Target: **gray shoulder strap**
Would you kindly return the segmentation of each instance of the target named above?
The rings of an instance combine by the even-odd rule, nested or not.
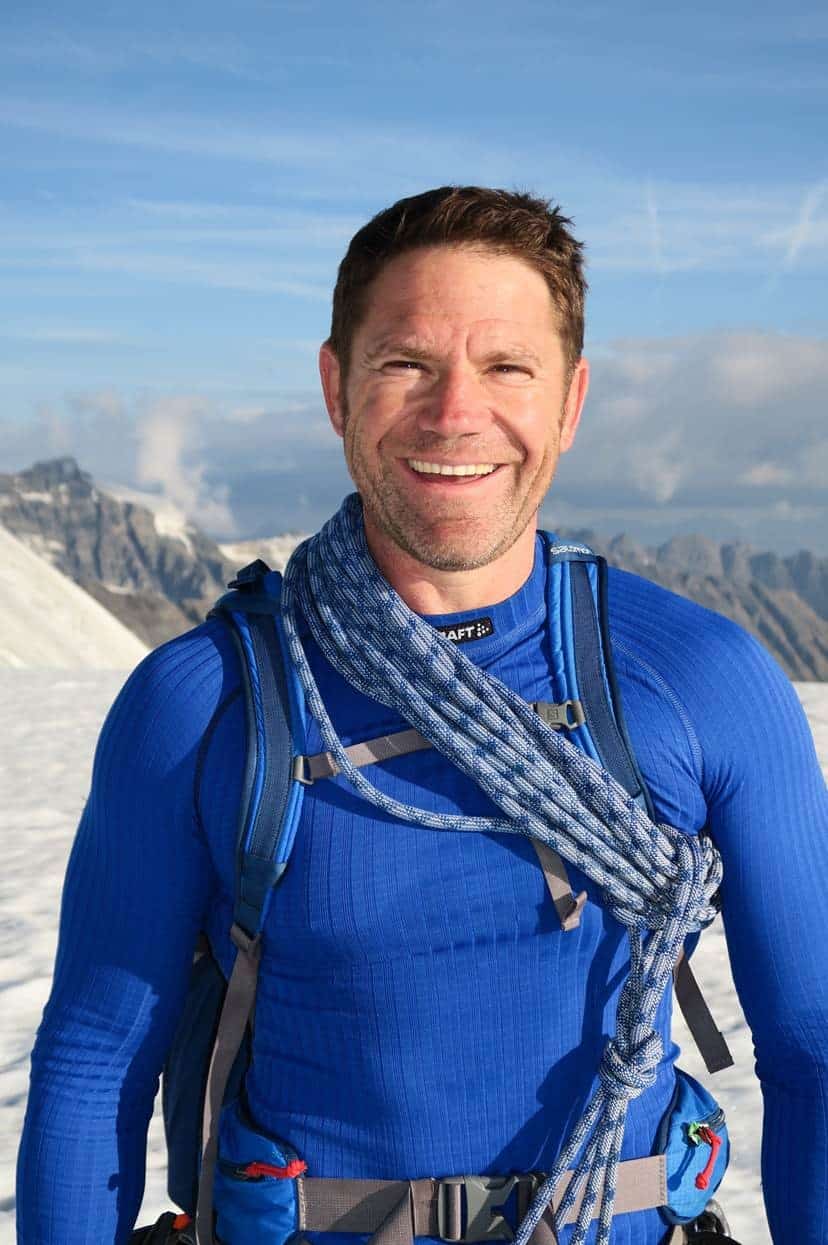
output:
[[[553,904],[563,931],[576,929],[580,922],[580,913],[587,896],[585,891],[575,896],[570,885],[565,865],[560,856],[550,846],[532,839]],[[414,728],[364,741],[344,748],[347,755],[354,766],[361,767],[430,748],[433,744]],[[296,776],[306,783],[335,776],[340,770],[332,753],[325,752],[308,757],[296,758]],[[554,728],[573,729],[583,721],[583,713],[579,702],[568,701],[561,705],[539,702],[533,707]]]
[[[213,1190],[218,1150],[218,1134],[220,1115],[230,1074],[254,1008],[261,947],[259,937],[250,939],[238,925],[234,925],[230,934],[238,950],[228,985],[220,1017],[207,1078],[203,1118],[202,1157],[195,1222],[197,1245],[215,1245],[213,1218]]]

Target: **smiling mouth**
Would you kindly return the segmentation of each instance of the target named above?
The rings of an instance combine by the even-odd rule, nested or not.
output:
[[[423,460],[407,459],[407,464],[412,471],[418,475],[433,476],[447,478],[480,478],[488,476],[495,472],[501,464],[484,463],[474,464],[450,464],[431,462]]]

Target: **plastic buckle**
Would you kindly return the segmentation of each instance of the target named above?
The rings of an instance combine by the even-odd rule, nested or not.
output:
[[[586,719],[582,701],[570,699],[560,703],[542,702],[536,702],[533,707],[544,722],[554,730],[564,729],[568,731],[572,731],[583,725]]]
[[[262,559],[257,559],[239,570],[233,580],[229,582],[228,588],[243,591],[252,591],[260,580],[268,573],[270,568]]]
[[[303,755],[298,755],[293,758],[291,769],[291,778],[303,785],[313,785],[314,779],[310,772],[309,762],[309,758]]]
[[[521,1177],[512,1175],[503,1177],[464,1176],[444,1178],[438,1182],[437,1203],[438,1236],[445,1241],[463,1244],[495,1240],[512,1241],[515,1233],[502,1215],[493,1213],[497,1209],[504,1206]]]

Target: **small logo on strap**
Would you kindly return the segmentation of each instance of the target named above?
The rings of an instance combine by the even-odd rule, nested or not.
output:
[[[494,625],[489,617],[481,617],[454,624],[437,625],[435,629],[444,635],[454,643],[459,644],[488,637],[494,633]]]

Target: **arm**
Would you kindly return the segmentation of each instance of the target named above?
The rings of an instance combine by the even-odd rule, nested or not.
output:
[[[30,1093],[18,1164],[18,1238],[22,1245],[75,1245],[126,1240],[143,1194],[146,1135],[161,1068],[186,990],[192,950],[214,879],[210,859],[194,813],[193,786],[199,743],[221,689],[221,665],[206,627],[152,653],[130,678],[107,718],[96,753],[92,788],[71,854],[64,887],[54,981],[33,1052]]]
[[[762,1160],[764,1194],[773,1240],[815,1245],[828,1239],[828,861],[828,797],[805,716],[791,684],[766,652],[741,630],[722,622],[717,630],[709,663],[697,675],[693,715],[703,754],[702,784],[708,808],[708,828],[724,859],[723,916],[735,983],[753,1037],[765,1105]]]

